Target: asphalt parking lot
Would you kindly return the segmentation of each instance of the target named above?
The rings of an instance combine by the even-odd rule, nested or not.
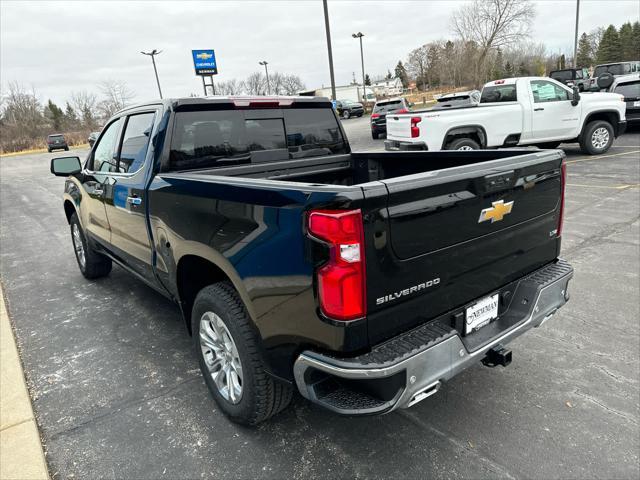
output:
[[[511,343],[514,361],[508,368],[489,369],[478,364],[444,385],[440,392],[412,408],[380,417],[340,418],[297,398],[290,409],[254,430],[231,424],[217,409],[204,384],[177,308],[116,266],[108,278],[89,282],[81,276],[75,261],[61,199],[64,180],[49,174],[49,159],[65,153],[43,153],[0,158],[0,274],[53,478],[492,478],[638,478],[640,474],[640,337],[639,333],[640,257],[640,129],[621,136],[607,154],[599,157],[584,157],[576,145],[566,145],[568,176],[563,255],[575,268],[570,301],[550,322]],[[367,117],[343,122],[354,150],[382,149],[382,140],[371,140]]]

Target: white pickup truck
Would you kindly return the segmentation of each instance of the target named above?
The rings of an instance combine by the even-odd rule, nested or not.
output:
[[[525,145],[534,145],[544,148],[556,148],[561,142],[579,142],[583,152],[594,155],[604,153],[609,149],[615,137],[623,133],[626,127],[624,98],[618,94],[594,92],[580,93],[548,77],[520,77],[489,82],[483,87],[479,105],[446,110],[426,110],[387,116],[387,139],[385,143],[385,150],[467,150]]]

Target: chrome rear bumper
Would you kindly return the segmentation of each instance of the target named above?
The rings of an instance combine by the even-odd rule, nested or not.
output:
[[[474,349],[470,349],[456,330],[442,325],[427,324],[397,337],[374,349],[373,353],[350,359],[339,359],[309,351],[302,352],[294,364],[294,374],[297,386],[301,394],[308,399],[338,413],[350,415],[360,415],[386,413],[399,408],[407,408],[437,392],[441,384],[482,359],[490,349],[499,344],[505,344],[532,328],[542,325],[568,300],[568,283],[573,275],[573,269],[567,262],[560,260],[542,268],[523,278],[514,293],[513,301],[503,320],[511,325]],[[399,352],[398,345],[405,350]]]

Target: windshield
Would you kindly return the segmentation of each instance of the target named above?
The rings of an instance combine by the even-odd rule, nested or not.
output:
[[[180,170],[293,159],[344,153],[348,153],[347,146],[332,110],[327,108],[303,108],[287,110],[273,110],[273,115],[265,115],[267,111],[250,111],[232,110],[177,112],[170,153],[170,164],[172,170]]]
[[[627,99],[631,99],[635,100],[640,99],[640,81],[636,81],[617,85],[614,90],[614,92],[623,95]]]
[[[401,100],[396,101],[381,103],[376,104],[374,108],[373,113],[387,113],[395,111],[399,109],[403,108],[403,104]]]

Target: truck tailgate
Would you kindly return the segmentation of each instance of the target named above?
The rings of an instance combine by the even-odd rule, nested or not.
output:
[[[396,138],[411,138],[411,116],[405,115],[395,115],[391,114],[387,116],[387,138],[393,137]]]
[[[516,151],[511,157],[382,181],[388,192],[387,205],[378,211],[379,217],[370,233],[375,240],[366,252],[369,332],[371,342],[376,343],[398,332],[491,293],[556,258],[559,251],[560,240],[557,234],[562,202],[562,153],[557,151],[535,153]]]

